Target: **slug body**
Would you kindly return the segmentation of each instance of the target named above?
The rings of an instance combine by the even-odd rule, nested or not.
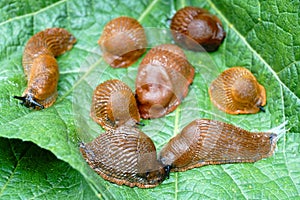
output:
[[[178,46],[170,44],[164,44],[152,48],[146,55],[142,61],[138,69],[138,74],[136,80],[136,98],[141,117],[145,119],[152,118],[159,118],[173,111],[181,102],[183,98],[187,95],[189,86],[192,82],[194,77],[194,68],[188,61],[183,51]]]
[[[195,51],[202,51],[204,50],[209,51],[213,51],[217,50],[220,45],[223,41],[226,35],[226,33],[223,28],[220,20],[215,16],[209,13],[207,10],[196,7],[185,7],[177,11],[175,15],[173,16],[170,27],[172,31],[173,38],[177,43],[185,48]]]
[[[271,133],[259,132],[253,133],[234,126],[232,125],[217,121],[205,119],[199,119],[192,122],[183,129],[181,133],[172,138],[160,152],[159,159],[164,165],[171,165],[171,171],[185,171],[197,167],[213,164],[235,163],[244,162],[254,162],[272,155],[276,146],[277,138],[276,134]]]
[[[226,70],[215,79],[210,86],[209,91],[210,98],[213,103],[221,110],[227,113],[232,114],[241,114],[256,113],[264,109],[262,108],[266,103],[266,92],[264,87],[258,83],[256,79],[250,71],[245,68],[241,67],[234,67]]]
[[[76,40],[69,32],[64,29],[60,28],[49,28],[34,35],[28,42],[25,47],[22,62],[25,74],[28,80],[28,84],[22,96],[14,96],[14,98],[21,100],[23,105],[27,107],[37,109],[41,109],[46,108],[50,106],[55,102],[57,95],[57,86],[59,75],[58,65],[55,57],[58,56],[71,49]]]
[[[81,144],[80,150],[83,156],[91,167],[95,171],[102,177],[107,180],[120,185],[124,184],[131,187],[149,188],[157,186],[159,184],[168,176],[169,172],[168,167],[164,167],[158,162],[155,147],[151,139],[146,135],[137,129],[132,127],[123,126],[113,130],[109,130],[99,136],[91,142],[86,144]]]
[[[114,80],[109,80],[102,83],[97,86],[95,90],[92,98],[91,115],[92,119],[100,125],[106,130],[113,129],[125,124],[129,126],[139,123],[140,117],[134,94],[133,94],[131,90],[126,84],[119,80],[113,79]]]
[[[103,57],[106,62],[113,68],[123,68],[127,67],[136,62],[139,57],[146,51],[147,42],[146,35],[144,29],[136,19],[128,17],[122,16],[124,17],[119,17],[112,20],[105,26],[102,34],[98,41],[98,43],[103,53]]]

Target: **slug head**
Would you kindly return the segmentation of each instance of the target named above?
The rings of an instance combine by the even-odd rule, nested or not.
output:
[[[14,96],[14,98],[20,100],[22,105],[23,105],[29,108],[38,109],[44,109],[44,106],[37,102],[34,98],[32,94],[27,94],[24,96]]]
[[[30,70],[30,73],[28,77],[28,82],[27,87],[23,93],[22,97],[14,97],[17,99],[21,100],[26,107],[37,109],[41,109],[46,108],[50,106],[55,102],[57,95],[57,87],[59,76],[58,65],[56,60],[54,56],[46,54],[44,55],[42,54],[34,59],[33,64]]]
[[[164,181],[168,176],[169,178],[169,172],[165,166],[158,161],[157,156],[156,149],[154,144],[150,137],[141,132],[139,134],[139,139],[137,145],[137,162],[136,164],[137,174],[136,176],[140,178],[141,182],[146,185],[157,185]]]
[[[170,166],[166,166],[164,167],[160,164],[158,162],[154,162],[156,163],[156,169],[150,169],[144,172],[140,173],[137,174],[137,176],[141,178],[146,184],[151,185],[157,185],[161,183],[167,178],[169,178],[170,170]]]

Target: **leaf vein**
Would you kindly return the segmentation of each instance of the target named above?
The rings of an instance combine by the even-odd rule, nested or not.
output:
[[[68,0],[62,0],[55,3],[51,4],[50,5],[43,8],[35,12],[30,13],[20,16],[15,17],[5,21],[1,23],[0,24],[1,27],[3,25],[11,22],[17,20],[29,17],[34,16],[48,9],[52,9],[51,8],[61,4],[67,1]]]

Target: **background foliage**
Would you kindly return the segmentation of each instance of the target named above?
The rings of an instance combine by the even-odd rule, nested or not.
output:
[[[99,198],[114,199],[186,199],[190,198],[219,199],[296,199],[300,192],[300,172],[299,168],[300,158],[300,128],[299,124],[300,102],[299,76],[300,72],[300,2],[295,0],[271,1],[255,0],[248,1],[236,0],[189,0],[173,1],[163,0],[119,1],[73,0],[21,1],[9,0],[0,2],[0,110],[0,199],[95,199]],[[78,142],[91,140],[103,131],[89,119],[88,113],[92,91],[96,85],[110,78],[120,78],[134,89],[134,82],[139,62],[127,69],[111,70],[102,60],[97,41],[105,24],[111,19],[123,15],[134,17],[147,29],[150,47],[156,44],[170,41],[168,34],[169,20],[177,10],[188,5],[192,5],[206,8],[220,18],[227,33],[227,37],[217,52],[206,54],[186,52],[197,73],[188,96],[178,109],[164,118],[144,122],[143,131],[151,137],[159,151],[167,141],[193,119],[205,117],[224,121],[252,131],[266,131],[288,122],[282,131],[275,154],[271,157],[252,164],[232,164],[213,166],[207,166],[182,173],[172,173],[169,179],[154,189],[142,189],[116,185],[106,181],[96,175],[83,160],[78,149]],[[57,58],[60,67],[59,94],[57,102],[50,108],[40,111],[33,111],[21,106],[12,96],[21,94],[26,87],[26,82],[21,63],[24,47],[29,38],[37,32],[50,27],[62,27],[74,34],[78,41],[72,50]],[[216,110],[209,101],[207,90],[209,83],[223,70],[233,66],[245,66],[253,72],[260,83],[266,87],[267,95],[266,113],[251,115],[230,116]]]

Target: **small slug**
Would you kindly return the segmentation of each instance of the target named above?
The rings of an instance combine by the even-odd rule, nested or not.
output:
[[[140,117],[134,94],[131,90],[126,84],[121,81],[116,79],[112,79],[104,82],[98,85],[94,91],[92,99],[91,113],[90,114],[93,120],[103,127],[106,130],[110,129],[114,129],[122,125],[134,125],[140,122]]]
[[[136,62],[139,57],[146,51],[147,42],[146,35],[144,29],[139,22],[135,19],[130,17],[122,16],[112,20],[107,24],[105,26],[102,34],[98,41],[98,43],[103,53],[103,58],[111,67],[116,68],[124,68],[129,66]]]
[[[277,135],[273,133],[259,132],[250,132],[237,127],[233,125],[213,120],[205,119],[197,119],[192,122],[183,129],[181,133],[172,138],[160,152],[159,159],[164,166],[171,166],[171,171],[185,171],[197,167],[213,164],[237,163],[244,162],[254,162],[272,155],[275,149],[277,140]]]
[[[150,50],[143,59],[138,69],[138,74],[136,80],[136,98],[141,117],[145,119],[162,117],[176,109],[188,92],[188,86],[192,83],[194,76],[194,68],[188,61],[182,49],[175,45],[171,44],[165,44],[154,47]]]
[[[14,98],[21,100],[23,105],[30,108],[37,109],[41,109],[49,107],[55,102],[57,95],[57,85],[59,77],[59,73],[58,66],[57,62],[55,58],[56,57],[71,49],[76,41],[75,37],[66,30],[61,28],[50,28],[43,31],[39,32],[29,39],[25,47],[22,62],[23,68],[28,81],[27,87],[21,96],[14,96]]]
[[[241,67],[234,67],[226,70],[222,73],[214,80],[210,86],[209,91],[210,98],[216,107],[225,112],[231,114],[243,114],[256,113],[261,110],[264,111],[263,107],[266,103],[266,92],[264,87],[258,83],[256,79],[253,75],[248,69]]]
[[[220,20],[214,15],[210,14],[207,10],[201,8],[189,6],[181,9],[176,12],[171,21],[171,25],[170,26],[172,33],[175,42],[187,49],[195,51],[203,51],[203,49],[210,52],[212,51],[216,51],[225,38],[226,34],[223,28]]]
[[[86,161],[94,171],[98,173],[104,179],[120,185],[124,184],[131,187],[150,188],[154,187],[161,183],[165,178],[169,176],[169,166],[164,167],[158,162],[155,147],[151,139],[146,135],[144,133],[133,127],[122,126],[114,130],[109,130],[99,136],[91,142],[86,144],[81,143],[80,150]]]

